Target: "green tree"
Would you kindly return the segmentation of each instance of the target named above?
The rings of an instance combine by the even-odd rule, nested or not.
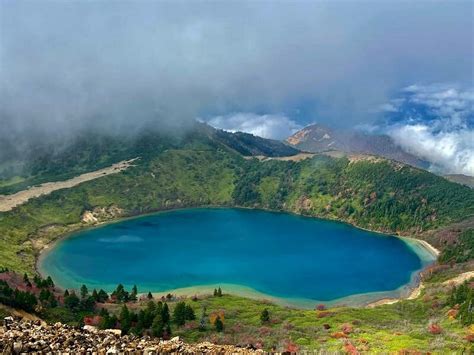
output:
[[[99,299],[98,293],[96,289],[93,289],[91,297],[93,298],[96,303],[97,301],[98,303]]]
[[[108,296],[107,292],[102,289],[100,289],[98,293],[97,302],[102,303],[106,302],[108,300],[109,296]]]
[[[218,297],[222,297],[222,291],[220,287],[219,287],[217,291],[217,295]]]
[[[137,300],[137,296],[138,292],[137,287],[138,286],[134,285],[131,292],[130,296],[130,300],[135,301]]]
[[[185,310],[185,316],[186,320],[195,320],[196,318],[195,313],[193,309],[190,305],[186,305]]]
[[[157,314],[153,320],[152,326],[151,327],[152,335],[156,337],[162,337],[165,327],[165,322],[163,321],[162,314],[160,313],[158,314]]]
[[[78,307],[80,303],[80,299],[77,296],[73,290],[68,296],[64,298],[64,304],[68,309],[72,310],[76,310]]]
[[[186,306],[185,302],[178,302],[175,307],[173,313],[173,322],[179,326],[181,326],[185,324],[186,318]]]
[[[48,287],[54,288],[54,286],[55,286],[53,281],[51,277],[49,276],[48,276],[45,282],[47,288]]]
[[[88,295],[88,290],[87,286],[83,284],[80,289],[80,291],[81,299],[85,299]]]
[[[214,324],[215,326],[216,331],[218,332],[222,332],[224,328],[224,325],[222,321],[218,315],[217,317]]]
[[[153,298],[153,296],[151,292],[148,292],[147,297],[147,299],[152,300]]]
[[[124,334],[127,334],[129,331],[131,327],[131,316],[130,312],[125,304],[124,304],[122,308],[120,313],[120,317],[119,317],[121,329]]]
[[[170,314],[168,304],[165,302],[163,305],[162,312],[162,316],[164,323],[169,323],[170,321]]]
[[[260,319],[262,324],[268,323],[270,320],[270,316],[269,312],[267,308],[266,308],[261,312]]]

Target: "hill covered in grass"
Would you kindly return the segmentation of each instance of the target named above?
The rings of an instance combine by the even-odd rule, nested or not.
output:
[[[235,141],[240,142],[239,136],[220,132],[202,126],[198,127],[177,140],[148,131],[132,146],[117,153],[115,144],[104,148],[108,153],[95,150],[95,141],[83,149],[97,158],[88,161],[106,161],[112,156],[119,158],[140,157],[133,166],[123,172],[80,184],[74,188],[55,191],[49,195],[34,199],[8,212],[0,213],[0,255],[3,266],[17,271],[33,273],[35,258],[44,246],[64,233],[83,228],[90,222],[97,222],[173,208],[200,206],[235,206],[286,211],[312,216],[341,220],[369,229],[404,235],[421,235],[425,232],[468,218],[474,214],[474,191],[422,170],[391,161],[372,157],[334,158],[323,155],[300,161],[265,160],[249,159],[240,153]],[[255,144],[246,154],[262,154],[273,142],[262,144],[260,139],[255,139]],[[69,167],[58,162],[53,171],[67,172]],[[282,146],[273,154],[293,153]],[[84,154],[77,150],[76,156]],[[85,219],[85,214],[94,218]]]
[[[61,142],[54,145],[44,142],[29,143],[20,153],[11,147],[4,147],[0,142],[0,147],[3,151],[0,157],[0,194],[10,194],[44,182],[64,180],[88,172],[104,168],[120,161],[132,159],[138,156],[145,160],[154,157],[166,149],[179,149],[187,146],[190,141],[204,140],[214,148],[221,146],[245,156],[256,156],[260,155],[274,157],[296,155],[299,150],[279,141],[261,138],[247,133],[231,133],[215,129],[202,123],[196,122],[192,128],[171,134],[150,130],[144,130],[130,135],[100,134],[93,132],[82,132],[67,142]]]

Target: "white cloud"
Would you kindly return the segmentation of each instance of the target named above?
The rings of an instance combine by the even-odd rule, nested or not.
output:
[[[474,131],[473,127],[474,107],[474,89],[461,89],[451,85],[433,85],[427,86],[413,85],[404,89],[407,94],[406,103],[423,105],[428,111],[430,117],[414,117],[408,114],[401,121],[386,128],[388,134],[405,150],[427,160],[433,164],[433,168],[446,173],[459,173],[474,176]]]
[[[236,132],[239,131],[253,134],[265,138],[280,139],[284,139],[302,128],[302,126],[284,115],[274,114],[267,114],[259,115],[254,113],[244,112],[239,112],[221,116],[217,116],[207,120],[207,123],[217,128],[232,132]]]
[[[447,173],[459,173],[474,176],[474,131],[469,129],[459,130],[449,132],[445,131],[435,132],[434,128],[427,125],[419,124],[409,125],[399,125],[390,129],[389,133],[396,142],[407,151],[423,158],[434,164],[433,168],[442,170]]]
[[[398,112],[398,108],[392,103],[388,103],[381,105],[379,108],[380,111],[387,112]]]

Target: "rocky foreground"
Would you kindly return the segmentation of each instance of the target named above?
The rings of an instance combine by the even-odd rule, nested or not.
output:
[[[186,354],[205,353],[218,353],[222,354],[235,353],[255,353],[253,349],[237,347],[229,345],[218,345],[206,342],[195,344],[186,344],[177,337],[167,341],[146,336],[140,337],[126,335],[122,336],[112,330],[97,330],[91,327],[77,328],[59,323],[52,325],[45,325],[38,321],[23,321],[15,320],[11,317],[6,317],[0,331],[0,353],[7,354],[15,354],[32,352],[39,353],[94,353],[101,354],[132,353],[144,353],[148,354],[159,353],[182,353]]]

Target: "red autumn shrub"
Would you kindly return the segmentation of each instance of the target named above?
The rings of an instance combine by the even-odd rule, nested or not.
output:
[[[451,319],[452,319],[456,318],[459,312],[459,310],[454,308],[453,308],[449,310],[448,309],[447,316]]]
[[[298,352],[299,349],[297,345],[294,343],[290,341],[288,341],[286,345],[286,347],[285,351],[287,352],[294,353]]]
[[[474,342],[474,334],[470,333],[471,334],[467,334],[465,337],[465,339],[469,342]]]
[[[328,311],[318,311],[316,315],[318,319],[319,318],[323,318],[328,317],[333,315],[335,313]]]
[[[331,334],[331,337],[334,338],[338,339],[343,338],[347,338],[347,335],[343,332],[335,332]]]
[[[344,349],[346,353],[353,355],[359,354],[359,353],[357,349],[350,341],[346,341],[344,345]]]
[[[324,304],[318,304],[316,308],[316,310],[321,311],[325,310],[326,308]]]
[[[346,334],[348,334],[352,333],[353,329],[353,328],[351,324],[346,323],[341,326],[341,331]]]
[[[442,329],[440,325],[436,323],[431,323],[428,327],[428,331],[432,334],[438,334],[442,333]]]

